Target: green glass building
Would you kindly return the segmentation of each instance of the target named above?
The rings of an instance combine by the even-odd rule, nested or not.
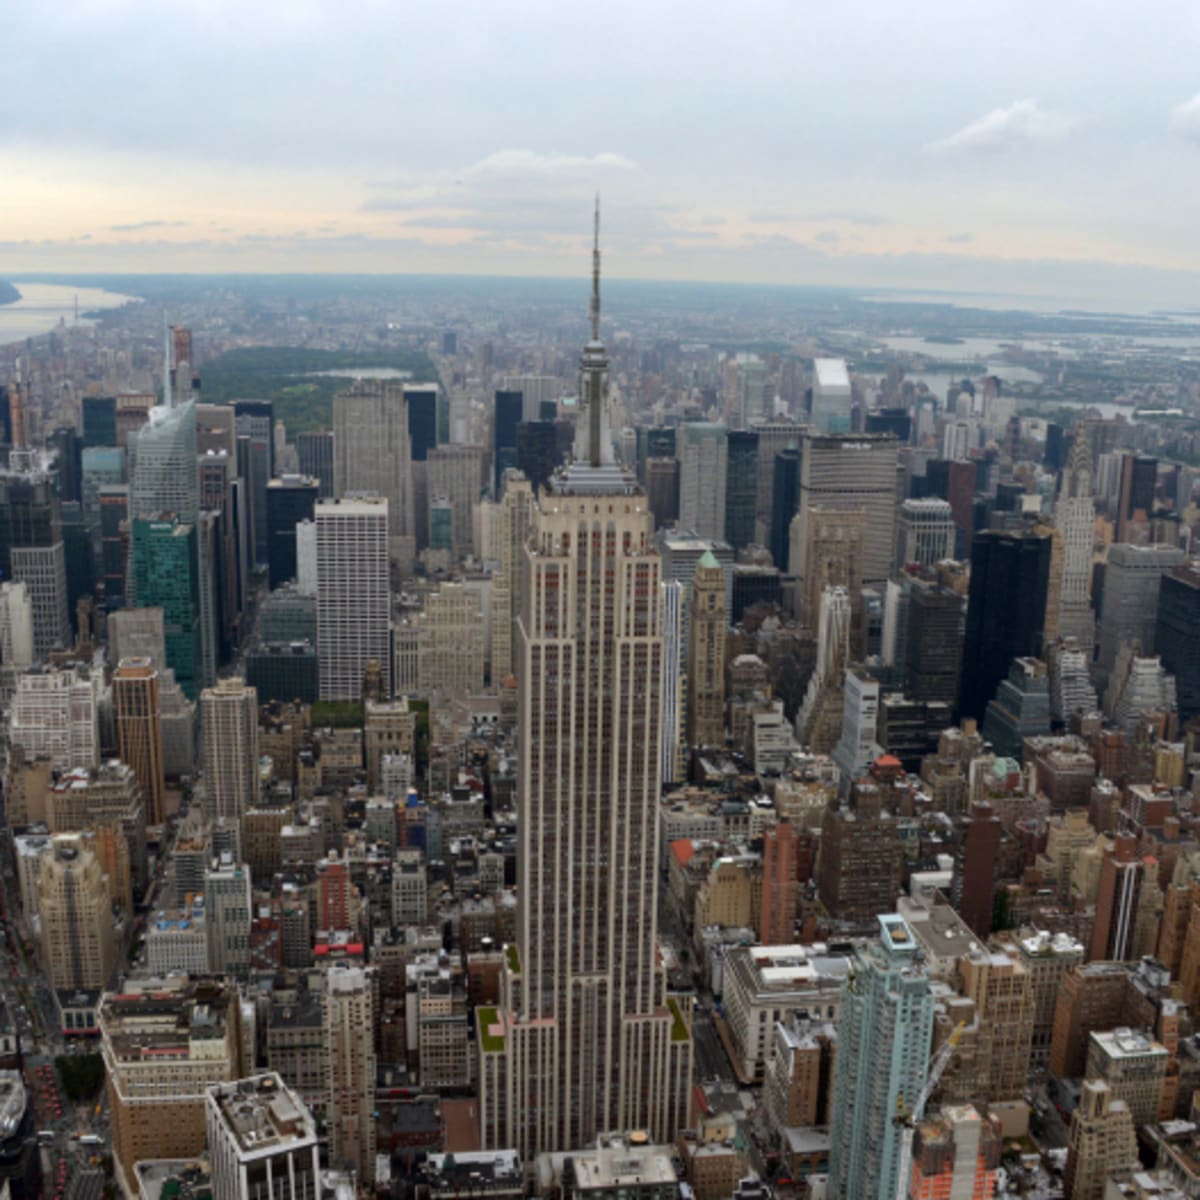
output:
[[[173,668],[178,683],[189,699],[196,699],[200,658],[200,607],[195,526],[170,518],[156,520],[139,519],[133,522],[133,556],[136,603],[138,607],[162,607],[163,613],[167,667]]]

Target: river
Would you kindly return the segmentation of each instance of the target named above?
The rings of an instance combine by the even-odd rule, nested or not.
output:
[[[90,324],[81,315],[86,312],[118,307],[138,298],[89,287],[55,284],[23,282],[14,280],[13,285],[22,295],[15,303],[0,305],[0,347],[52,332],[63,320],[69,325],[75,324],[75,308],[77,299],[81,324]]]

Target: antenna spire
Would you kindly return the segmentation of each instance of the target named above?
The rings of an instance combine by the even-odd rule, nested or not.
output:
[[[600,213],[600,200],[598,191],[595,198],[593,265],[592,295],[590,309],[592,333],[592,342],[598,342],[600,338],[600,268],[601,261],[599,243]]]

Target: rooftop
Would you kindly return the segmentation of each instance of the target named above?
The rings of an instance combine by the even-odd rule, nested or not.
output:
[[[275,1153],[295,1145],[316,1144],[316,1128],[311,1114],[275,1072],[209,1087],[208,1102],[215,1108],[227,1134],[236,1144],[241,1155],[252,1155],[267,1151]]]

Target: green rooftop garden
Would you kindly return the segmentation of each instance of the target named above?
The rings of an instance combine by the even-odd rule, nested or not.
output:
[[[520,964],[519,951],[517,945],[509,943],[505,949],[506,957],[509,970],[514,974],[519,974],[521,969]]]
[[[490,1032],[492,1026],[498,1022],[499,1016],[497,1008],[493,1007],[484,1007],[476,1010],[480,1040],[483,1050],[490,1053],[499,1053],[505,1050],[505,1039],[503,1035],[497,1035]]]

